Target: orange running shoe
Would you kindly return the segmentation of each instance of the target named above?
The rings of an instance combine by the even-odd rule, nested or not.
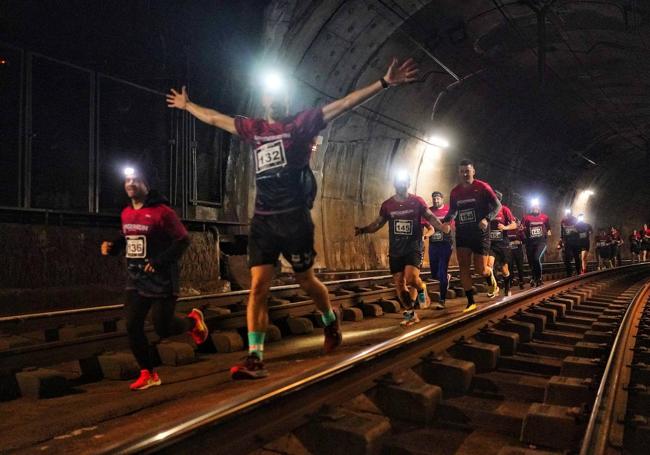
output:
[[[198,309],[194,308],[187,316],[195,320],[195,326],[189,332],[196,344],[199,345],[206,341],[209,334],[209,329],[205,323],[203,313]]]
[[[132,391],[143,390],[148,389],[149,387],[161,385],[161,381],[157,373],[155,372],[152,374],[149,370],[143,369],[145,370],[141,370],[139,378],[129,386]]]

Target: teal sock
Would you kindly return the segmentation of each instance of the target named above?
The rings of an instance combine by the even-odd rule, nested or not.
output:
[[[249,354],[256,354],[261,361],[263,359],[264,345],[264,341],[266,333],[264,332],[248,332]]]
[[[327,312],[322,314],[322,320],[325,326],[328,326],[336,320],[336,315],[332,309],[330,308]]]

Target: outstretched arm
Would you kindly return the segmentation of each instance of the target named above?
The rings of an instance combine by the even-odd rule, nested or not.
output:
[[[183,86],[180,93],[171,88],[171,93],[166,96],[169,108],[176,108],[187,111],[195,117],[203,122],[224,130],[231,134],[238,135],[235,125],[234,118],[214,110],[200,106],[190,101],[188,97],[186,87]]]
[[[383,216],[379,215],[373,222],[366,226],[362,227],[355,227],[355,236],[363,234],[373,233],[377,231],[384,226],[387,221]]]
[[[329,122],[340,115],[362,104],[384,89],[390,86],[395,86],[415,81],[419,70],[414,60],[410,58],[406,60],[399,66],[397,58],[393,58],[392,62],[383,78],[367,86],[352,92],[344,97],[326,105],[322,109],[325,122]]]

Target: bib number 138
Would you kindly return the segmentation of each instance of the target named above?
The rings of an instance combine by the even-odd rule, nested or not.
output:
[[[256,172],[257,174],[276,168],[283,167],[287,164],[285,152],[282,140],[279,140],[267,143],[262,145],[255,149],[256,167]]]

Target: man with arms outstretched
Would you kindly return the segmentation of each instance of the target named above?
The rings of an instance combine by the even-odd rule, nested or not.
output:
[[[389,87],[414,81],[419,70],[411,58],[400,64],[394,58],[385,75],[375,82],[324,106],[305,110],[289,117],[287,95],[281,91],[263,93],[262,102],[265,112],[264,118],[232,117],[189,101],[185,87],[180,93],[174,90],[166,97],[169,107],[186,110],[200,120],[238,136],[254,146],[256,191],[255,211],[251,224],[249,238],[249,263],[252,279],[247,311],[249,354],[245,361],[231,368],[232,379],[260,378],[269,375],[263,363],[264,340],[269,321],[267,299],[277,260],[281,253],[291,264],[298,283],[307,292],[321,312],[325,328],[324,352],[330,352],[342,342],[339,320],[330,303],[327,289],[316,277],[312,268],[314,261],[314,227],[310,212],[316,193],[316,182],[309,165],[313,142],[317,134],[338,116],[358,106]]]

